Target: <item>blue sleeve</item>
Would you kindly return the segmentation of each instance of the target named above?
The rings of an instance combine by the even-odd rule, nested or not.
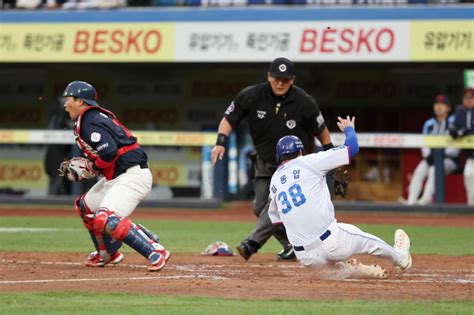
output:
[[[350,155],[352,159],[359,151],[359,147],[357,137],[355,131],[353,127],[346,127],[344,131],[346,139],[344,145],[350,148]]]

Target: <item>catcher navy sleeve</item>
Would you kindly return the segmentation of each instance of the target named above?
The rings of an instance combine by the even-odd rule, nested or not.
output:
[[[106,129],[94,124],[91,124],[86,127],[88,128],[83,128],[82,133],[84,137],[83,139],[94,149],[102,160],[109,162],[111,161],[116,157],[118,150],[116,143],[113,138]]]

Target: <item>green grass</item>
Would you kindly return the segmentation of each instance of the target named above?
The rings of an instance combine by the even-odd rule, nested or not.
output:
[[[430,301],[423,302],[411,301],[407,302],[391,301],[330,301],[276,300],[269,301],[247,300],[213,298],[157,296],[119,293],[103,294],[76,292],[39,292],[35,293],[0,294],[0,314],[20,314],[99,314],[103,315],[110,314],[196,314],[217,315],[224,314],[228,315],[239,314],[345,314],[465,314],[472,314],[474,310],[474,303],[467,301]]]
[[[37,251],[60,252],[74,252],[87,251],[91,249],[91,244],[88,234],[81,224],[80,220],[73,217],[69,218],[39,217],[0,217],[0,228],[11,227],[46,228],[66,228],[71,230],[48,232],[4,232],[0,230],[0,251]],[[233,246],[239,243],[254,227],[254,223],[226,222],[202,222],[150,220],[140,222],[159,235],[164,245],[168,247],[174,252],[183,252],[194,253],[202,251],[210,243],[218,240],[223,241]],[[474,255],[474,229],[470,228],[415,226],[403,226],[412,239],[412,254],[461,255]],[[390,225],[357,225],[363,230],[378,236],[391,244],[393,243],[393,232],[400,226]],[[262,252],[274,253],[280,250],[280,245],[272,239],[263,247]],[[129,247],[124,247],[124,251],[130,251]]]

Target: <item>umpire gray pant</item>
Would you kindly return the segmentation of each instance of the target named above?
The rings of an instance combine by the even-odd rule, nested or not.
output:
[[[273,225],[268,215],[269,201],[269,188],[271,180],[271,177],[276,170],[277,166],[263,161],[257,156],[253,164],[255,175],[254,184],[255,198],[253,202],[253,207],[254,213],[257,218],[257,222],[256,227],[246,239],[256,242],[261,248],[272,235],[281,243],[285,250],[289,249],[291,246],[287,238],[283,225],[282,225],[277,229],[273,228]]]

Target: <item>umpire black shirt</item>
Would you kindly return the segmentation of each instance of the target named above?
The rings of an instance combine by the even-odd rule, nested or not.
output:
[[[251,136],[259,158],[265,162],[275,164],[276,144],[281,137],[288,135],[294,135],[299,137],[303,142],[306,152],[310,152],[310,141],[314,141],[314,136],[321,134],[326,127],[324,119],[314,98],[307,93],[301,88],[293,85],[284,96],[278,97],[274,95],[268,82],[264,82],[244,89],[240,92],[226,110],[224,116],[229,122],[234,129],[243,118],[247,116],[249,123]]]

